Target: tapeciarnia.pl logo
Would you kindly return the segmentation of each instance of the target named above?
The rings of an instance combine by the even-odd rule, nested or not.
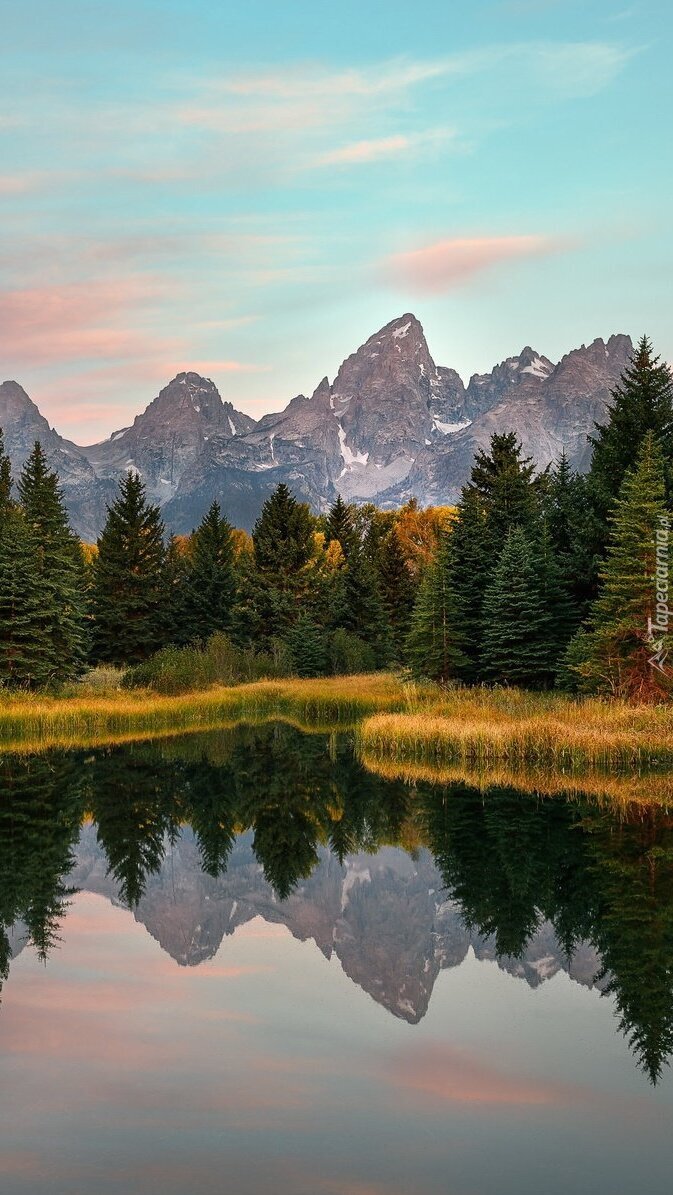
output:
[[[656,557],[655,584],[656,588],[656,609],[655,618],[648,617],[647,641],[653,647],[653,652],[648,661],[654,668],[663,673],[668,652],[664,645],[664,636],[668,633],[670,620],[669,597],[669,544],[670,522],[668,516],[659,516],[655,537]]]

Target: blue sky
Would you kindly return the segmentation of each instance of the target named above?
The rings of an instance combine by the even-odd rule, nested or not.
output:
[[[410,309],[422,320],[434,358],[468,376],[529,344],[554,359],[578,344],[617,331],[648,332],[665,358],[673,359],[670,316],[672,160],[669,135],[673,14],[666,1],[484,0],[377,4],[190,0],[25,0],[21,6],[0,0],[4,49],[0,85],[0,375],[20,380],[58,430],[84,444],[128,422],[179,369],[193,367],[214,378],[224,396],[254,415],[283,406],[295,392],[309,392],[380,325]]]

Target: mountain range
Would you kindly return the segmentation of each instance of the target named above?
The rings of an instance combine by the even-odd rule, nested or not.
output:
[[[529,347],[465,384],[455,370],[434,364],[419,320],[409,312],[386,325],[343,362],[332,384],[325,376],[310,397],[297,394],[282,411],[255,420],[223,401],[213,381],[193,372],[179,373],[132,423],[101,443],[80,447],[58,435],[17,381],[0,384],[0,420],[15,477],[37,438],[41,441],[61,482],[73,526],[85,541],[97,538],[119,480],[129,468],[140,472],[150,498],[160,505],[168,529],[179,534],[191,531],[215,497],[234,525],[250,530],[266,497],[283,481],[316,512],[327,510],[338,494],[348,501],[394,507],[415,496],[423,505],[455,503],[478,449],[487,447],[493,432],[516,431],[526,453],[542,468],[565,452],[574,468],[586,470],[590,455],[587,437],[604,414],[611,394],[634,349],[630,337],[621,333],[571,351],[556,363]]]

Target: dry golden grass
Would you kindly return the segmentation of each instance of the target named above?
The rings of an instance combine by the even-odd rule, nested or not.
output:
[[[465,690],[442,694],[418,713],[379,713],[365,719],[358,729],[359,748],[369,759],[390,760],[401,764],[418,763],[438,767],[458,762],[550,765],[557,769],[573,771],[584,768],[646,768],[673,765],[673,708],[666,706],[630,706],[622,702],[592,699],[574,700],[559,695],[526,693],[513,690]]]
[[[51,697],[24,695],[4,698],[0,703],[0,752],[44,750],[53,747],[84,747],[228,727],[243,720],[282,719],[310,731],[352,727],[359,719],[375,710],[399,708],[402,694],[398,680],[389,674],[304,680],[263,681],[172,697],[159,696],[146,691],[120,691],[104,696]]]

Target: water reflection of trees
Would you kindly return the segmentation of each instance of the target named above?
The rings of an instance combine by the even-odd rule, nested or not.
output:
[[[643,1068],[654,1082],[673,1051],[673,819],[654,807],[635,809],[629,817],[616,818],[588,803],[537,798],[502,786],[483,792],[466,786],[454,785],[442,791],[424,791],[421,801],[427,844],[433,853],[448,889],[460,903],[467,922],[482,934],[494,934],[498,953],[521,956],[541,920],[549,920],[569,956],[583,939],[591,941],[601,956],[608,991],[614,994],[622,1028]]]
[[[8,931],[21,922],[23,938],[31,941],[41,958],[45,959],[58,939],[58,928],[72,891],[66,885],[65,880],[74,863],[73,851],[79,835],[82,807],[78,784],[79,770],[77,761],[67,754],[54,754],[18,760],[0,756],[0,986],[7,975],[12,952]]]
[[[347,736],[305,735],[285,725],[275,724],[161,743],[0,760],[0,984],[6,976],[12,951],[10,929],[18,923],[43,958],[55,942],[71,889],[66,886],[82,817],[90,813],[122,900],[133,907],[141,900],[150,876],[160,870],[168,849],[186,823],[194,830],[204,871],[214,878],[225,872],[237,835],[251,830],[254,854],[280,900],[286,898],[315,869],[321,847],[328,847],[340,861],[357,851],[374,852],[382,845],[427,846],[433,854],[448,892],[459,904],[467,924],[483,935],[493,935],[498,954],[521,957],[542,921],[549,921],[569,957],[581,942],[590,940],[601,954],[608,990],[614,994],[622,1028],[642,1066],[654,1081],[673,1050],[673,821],[655,808],[616,817],[586,800],[543,799],[500,785],[485,792],[458,782],[445,788],[385,781],[360,768]]]

